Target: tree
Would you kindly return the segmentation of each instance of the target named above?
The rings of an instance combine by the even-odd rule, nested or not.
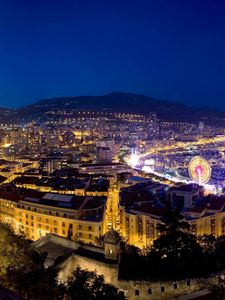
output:
[[[187,233],[180,231],[174,231],[163,235],[153,242],[153,246],[148,256],[149,260],[149,265],[154,265],[158,277],[176,278],[194,275],[194,274],[198,274],[201,272],[202,258],[202,247],[198,244],[197,239],[193,234]]]
[[[225,284],[224,280],[220,279],[218,283],[218,284],[213,285],[209,286],[209,290],[211,291],[211,296],[213,300],[225,300]]]
[[[104,245],[104,235],[99,235],[101,236],[96,236],[95,239],[95,243],[98,245],[96,246],[103,247]]]
[[[124,296],[118,293],[118,289],[110,284],[105,284],[103,276],[100,276],[93,272],[89,272],[78,267],[74,272],[71,278],[68,282],[67,289],[67,294],[70,300],[101,300],[105,299],[110,300],[125,300]]]
[[[8,278],[10,281],[14,291],[16,291],[23,299],[32,300],[41,300],[39,299],[50,300],[52,299],[57,300],[63,300],[66,293],[66,288],[62,285],[57,283],[58,270],[57,268],[51,267],[46,269],[42,266],[40,269],[31,271],[28,273],[23,273],[23,270],[19,270],[15,272],[11,272],[8,274]]]
[[[216,247],[216,238],[211,234],[212,235],[208,235],[204,234],[206,235],[200,236],[198,237],[198,241],[202,247],[204,252],[208,254],[208,255],[211,254],[211,255],[215,253]]]
[[[160,232],[164,234],[180,231],[188,231],[190,230],[190,226],[188,222],[184,221],[184,217],[180,214],[180,210],[177,208],[171,208],[173,207],[169,204],[168,203],[167,209],[161,219],[161,223],[159,224],[158,224],[157,228]]]
[[[220,269],[224,269],[225,267],[225,235],[223,235],[221,236],[216,239],[215,248],[215,256],[217,259],[218,268]]]
[[[216,254],[216,245],[217,239],[212,235],[204,235],[199,237],[198,236],[198,241],[202,248],[205,262],[206,263],[202,266],[202,270],[206,272],[212,271],[213,272],[218,269],[219,264],[218,261],[218,257]]]
[[[6,276],[7,272],[12,271],[11,272],[16,270],[23,269],[24,272],[28,272],[33,269],[38,267],[41,258],[32,248],[30,242],[23,237],[24,236],[19,236],[15,234],[13,230],[9,225],[0,222],[0,278]]]

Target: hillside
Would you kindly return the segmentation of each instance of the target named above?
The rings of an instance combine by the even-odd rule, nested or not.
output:
[[[225,113],[206,107],[190,107],[177,102],[157,99],[142,95],[128,93],[114,92],[109,94],[100,96],[90,96],[68,97],[53,98],[41,100],[31,105],[23,107],[17,110],[7,110],[7,116],[4,114],[4,119],[10,119],[15,122],[22,121],[37,120],[41,119],[42,120],[46,119],[46,113],[50,111],[101,111],[135,113],[145,114],[145,115],[151,112],[156,112],[161,120],[196,122],[203,121],[207,124],[218,126],[225,126]]]

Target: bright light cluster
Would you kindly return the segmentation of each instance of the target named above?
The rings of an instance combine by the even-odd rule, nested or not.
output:
[[[132,151],[131,156],[129,160],[129,164],[133,167],[137,166],[139,163],[139,159],[137,153],[134,151]]]

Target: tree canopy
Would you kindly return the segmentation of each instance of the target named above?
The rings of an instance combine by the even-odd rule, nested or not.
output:
[[[28,272],[31,270],[36,269],[39,265],[41,257],[32,249],[30,242],[23,237],[24,236],[19,236],[15,234],[10,226],[6,224],[0,222],[0,278],[5,275],[6,275],[8,271],[15,271],[23,268],[23,272]]]
[[[188,222],[184,221],[184,217],[181,215],[180,210],[181,209],[176,208],[172,208],[170,204],[167,204],[167,209],[161,219],[161,223],[158,224],[158,229],[162,234],[166,234],[179,231],[188,231],[190,230],[190,226]]]
[[[110,300],[125,300],[124,296],[119,293],[117,288],[104,282],[103,276],[100,276],[93,272],[90,272],[77,268],[72,275],[67,285],[58,284],[58,267],[54,266],[47,269],[44,268],[44,258],[33,249],[30,242],[23,237],[15,234],[10,226],[2,223],[0,223],[0,281],[3,286],[13,291],[23,299],[32,300],[74,300],[72,299],[81,300],[93,300],[97,299],[101,300],[105,299]]]

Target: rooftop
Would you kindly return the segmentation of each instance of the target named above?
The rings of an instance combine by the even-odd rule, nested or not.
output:
[[[14,179],[13,183],[17,185],[34,185],[38,187],[43,186],[52,188],[54,190],[65,190],[86,189],[89,191],[107,191],[109,187],[109,180],[108,180],[104,178],[100,177],[96,179],[89,176],[81,177],[82,178],[72,177],[65,178],[53,176],[55,177],[44,177],[40,178],[35,176],[21,176]],[[0,176],[0,180],[1,182],[1,178]]]
[[[155,206],[155,204],[147,203],[143,203],[140,205],[135,206],[130,210],[134,211],[139,212],[150,215],[158,217],[162,217],[165,213],[166,211],[166,207],[163,207]]]
[[[173,187],[170,188],[169,191],[179,191],[190,192],[197,191],[200,187],[198,185],[194,184],[188,184],[186,185],[185,185]]]
[[[103,164],[83,164],[80,166],[85,167],[98,167],[99,165],[99,167],[103,166],[101,167],[108,166],[126,166],[125,164],[121,163],[105,163]]]
[[[62,208],[66,209],[79,210],[84,203],[87,202],[85,209],[90,209],[98,207],[105,203],[106,199],[104,196],[100,197],[96,196],[91,198],[86,196],[66,195],[54,193],[45,193],[37,191],[30,189],[14,188],[16,189],[10,191],[6,190],[0,190],[0,198],[6,199],[17,202],[20,201],[24,201],[30,203],[47,206],[54,207]],[[94,201],[90,203],[90,199],[94,199]]]

